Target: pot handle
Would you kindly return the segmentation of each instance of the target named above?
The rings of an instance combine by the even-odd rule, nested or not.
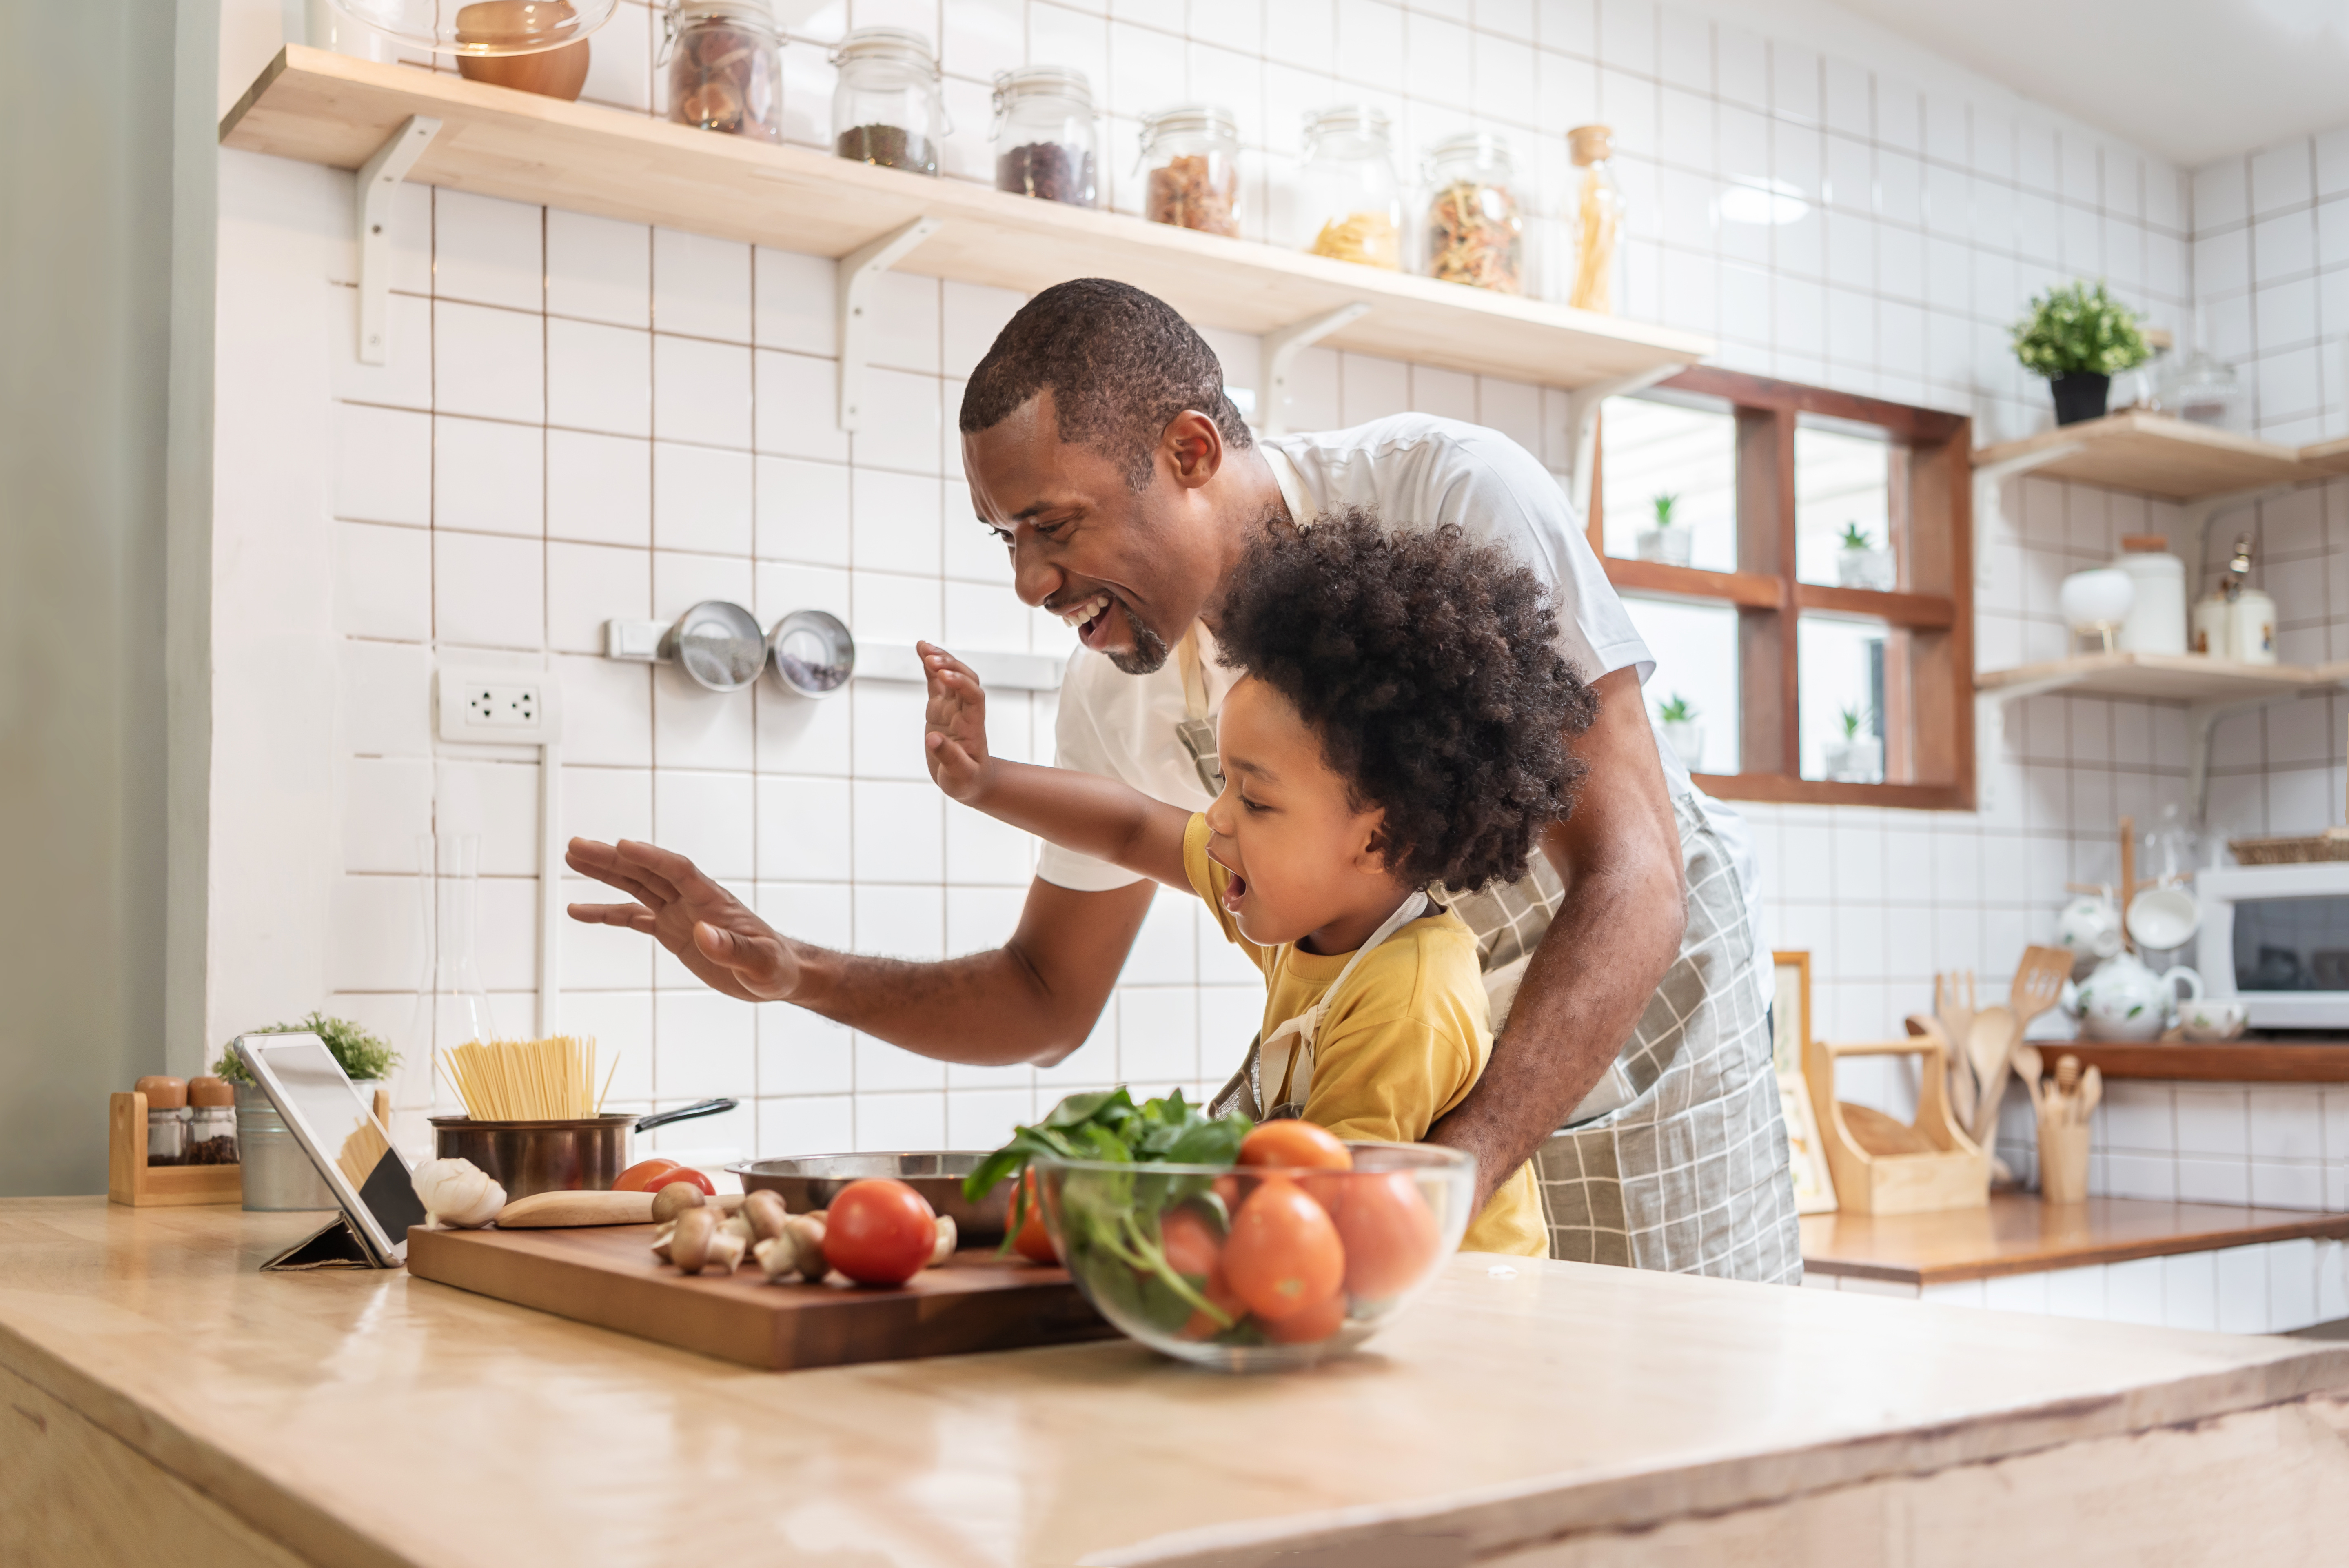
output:
[[[718,1114],[736,1109],[739,1101],[730,1098],[715,1098],[684,1107],[648,1114],[635,1121],[633,1130],[640,1132],[660,1126],[678,1121]]]

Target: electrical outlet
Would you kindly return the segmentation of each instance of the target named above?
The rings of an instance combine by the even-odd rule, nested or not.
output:
[[[561,692],[551,672],[515,669],[443,669],[439,672],[438,733],[444,741],[539,746],[559,739],[561,729]]]

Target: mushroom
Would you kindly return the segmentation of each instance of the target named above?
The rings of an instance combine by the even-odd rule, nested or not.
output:
[[[661,1226],[652,1240],[651,1249],[657,1259],[664,1263],[671,1261],[671,1242],[676,1227],[672,1222]]]
[[[710,1258],[718,1230],[718,1219],[714,1211],[706,1207],[687,1209],[679,1214],[673,1227],[669,1244],[671,1260],[685,1274],[698,1274]]]
[[[936,1267],[943,1264],[950,1259],[957,1247],[957,1225],[951,1215],[938,1215],[936,1220],[936,1232],[933,1253],[925,1267]]]
[[[762,1242],[781,1235],[788,1218],[787,1205],[778,1193],[762,1190],[747,1194],[737,1214],[748,1220],[752,1231],[754,1242]]]
[[[659,1189],[653,1200],[652,1217],[657,1222],[665,1222],[675,1219],[686,1210],[705,1206],[705,1196],[694,1183],[680,1181],[668,1183]]]
[[[704,1269],[730,1275],[740,1264],[745,1253],[747,1243],[743,1234],[729,1225],[720,1225],[711,1238],[704,1265]]]
[[[783,1238],[791,1243],[795,1252],[795,1267],[811,1282],[820,1281],[829,1269],[823,1253],[825,1228],[822,1221],[811,1215],[791,1216],[787,1222]]]
[[[758,1237],[749,1218],[740,1213],[726,1216],[720,1220],[719,1228],[720,1234],[730,1234],[739,1238],[746,1250]]]
[[[758,1241],[752,1248],[752,1258],[770,1283],[780,1283],[797,1271],[797,1249],[787,1236],[777,1236]]]

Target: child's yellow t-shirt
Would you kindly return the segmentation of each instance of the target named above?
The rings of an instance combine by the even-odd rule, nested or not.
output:
[[[1323,1016],[1316,1037],[1314,1072],[1303,1117],[1342,1139],[1406,1142],[1422,1141],[1432,1125],[1463,1100],[1485,1068],[1493,1041],[1475,936],[1457,915],[1448,911],[1410,922],[1364,956],[1338,1002]],[[1206,855],[1208,830],[1204,814],[1193,814],[1183,841],[1186,876],[1222,929],[1267,977],[1264,1035],[1314,1006],[1353,955],[1304,954],[1293,944],[1267,948],[1244,937],[1220,900],[1230,873]],[[1504,1181],[1465,1233],[1464,1250],[1546,1256],[1548,1243],[1532,1165],[1527,1162]]]

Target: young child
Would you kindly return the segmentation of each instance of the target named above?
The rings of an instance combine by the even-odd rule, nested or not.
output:
[[[1469,542],[1456,528],[1393,531],[1352,510],[1299,530],[1274,527],[1254,542],[1209,621],[1223,663],[1246,674],[1225,698],[1216,738],[1226,785],[1209,810],[1195,815],[1093,774],[996,760],[988,752],[980,682],[945,651],[923,645],[930,696],[926,748],[931,775],[948,796],[1054,842],[1196,893],[1268,979],[1260,1061],[1250,1061],[1251,1114],[1298,1114],[1341,1138],[1414,1142],[1466,1096],[1487,1063],[1493,1039],[1476,947],[1469,928],[1431,895],[1523,877],[1541,830],[1567,813],[1579,769],[1564,740],[1596,716],[1597,700],[1555,647],[1556,619],[1541,583],[1498,548]],[[1548,1245],[1530,1165],[1504,1181],[1463,1242],[1468,1249],[1541,1255]]]

